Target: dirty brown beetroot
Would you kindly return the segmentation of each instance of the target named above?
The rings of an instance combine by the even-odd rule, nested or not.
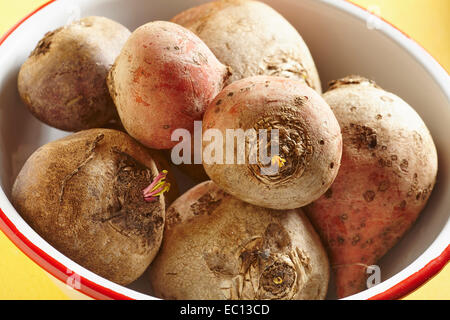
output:
[[[259,1],[239,0],[221,0],[206,3],[189,9],[180,13],[171,20],[189,29],[199,36],[208,46],[222,63],[230,67],[232,74],[228,81],[228,84],[237,80],[259,75],[279,76],[303,81],[321,94],[321,85],[314,61],[306,44],[296,29],[281,15],[268,5]]]
[[[12,191],[12,203],[24,219],[34,230],[59,251],[88,269],[110,280],[120,284],[129,284],[142,274],[156,255],[162,239],[165,217],[165,197],[167,193],[162,192],[171,180],[164,172],[160,163],[155,161],[157,152],[149,151],[123,132],[107,129],[91,129],[77,133],[42,146],[26,161],[15,182]],[[153,180],[155,182],[150,190],[146,190]]]
[[[277,209],[291,209],[306,205],[320,197],[330,186],[339,170],[342,147],[342,141],[339,124],[330,108],[320,95],[301,81],[271,76],[258,76],[239,80],[226,87],[208,107],[203,120],[203,162],[205,170],[210,178],[226,191],[242,200],[257,205]],[[229,129],[256,133],[257,137],[239,141],[227,138]],[[213,141],[219,148],[210,152],[211,143],[207,138],[209,129],[218,130],[223,138],[221,142]],[[271,154],[271,146],[278,143],[278,154]],[[260,155],[269,156],[272,161],[267,162]],[[278,140],[274,134],[276,129],[279,134]],[[268,143],[264,144],[265,136]],[[241,159],[245,152],[245,159]]]
[[[210,180],[196,186],[177,199],[168,210],[163,242],[159,253],[151,265],[149,271],[152,287],[156,296],[167,299],[324,299],[327,292],[329,273],[329,266],[327,256],[318,236],[305,216],[300,209],[283,211],[263,208],[248,204],[226,193]]]
[[[180,128],[192,131],[194,126],[194,120],[201,120],[206,107],[221,89],[228,75],[228,68],[221,64],[207,46],[192,32],[174,23],[162,21],[155,21],[141,26],[132,33],[112,67],[107,79],[110,93],[117,107],[118,113],[127,132],[133,137],[146,146],[157,149],[168,149],[174,146],[177,142],[170,139],[173,131]]]
[[[324,98],[332,108],[342,129],[343,139],[343,153],[340,171],[331,187],[322,197],[306,208],[309,216],[319,232],[328,249],[333,270],[336,276],[337,297],[344,297],[366,289],[367,266],[375,264],[404,234],[417,218],[427,201],[434,186],[437,172],[437,154],[431,135],[421,118],[408,104],[394,94],[384,91],[373,82],[358,76],[350,76],[331,83],[330,89],[324,94]]]
[[[39,42],[36,47],[22,66],[18,76],[18,89],[21,97],[31,112],[39,119],[49,125],[67,131],[77,131],[92,128],[105,126],[118,122],[118,116],[113,102],[109,94],[106,82],[107,73],[131,32],[119,23],[103,17],[87,17],[48,33]]]

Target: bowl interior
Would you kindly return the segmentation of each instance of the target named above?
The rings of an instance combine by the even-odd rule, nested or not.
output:
[[[420,62],[421,51],[411,53],[400,43],[376,27],[376,21],[365,21],[346,10],[350,5],[339,1],[332,6],[328,1],[304,0],[276,0],[267,2],[287,18],[300,32],[310,49],[315,61],[325,90],[329,81],[350,74],[359,74],[375,80],[381,87],[398,95],[410,104],[422,117],[433,135],[439,156],[439,166],[438,181],[427,206],[413,227],[391,251],[379,263],[383,281],[390,278],[415,261],[442,233],[448,221],[450,206],[450,145],[447,140],[450,115],[449,95],[429,69]],[[58,0],[37,13],[21,25],[0,47],[0,186],[8,198],[15,178],[26,160],[39,146],[68,134],[44,125],[33,117],[22,103],[17,92],[17,78],[18,70],[38,41],[45,33],[81,16],[98,15],[109,17],[125,25],[131,30],[147,22],[155,20],[168,20],[178,12],[205,1],[185,0],[121,1],[117,0],[78,1]],[[143,293],[150,294],[145,275],[128,287]],[[192,181],[180,174],[182,191],[192,186]],[[14,210],[9,210],[6,215],[21,219]],[[329,297],[334,297],[331,289]]]

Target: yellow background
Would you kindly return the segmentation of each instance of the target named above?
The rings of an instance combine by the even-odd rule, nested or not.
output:
[[[447,71],[450,70],[450,0],[353,0],[358,4],[380,14],[384,18],[412,37],[433,55]],[[47,274],[12,244],[4,234],[0,231],[0,299],[67,299],[66,295],[50,280]],[[18,0],[14,1],[0,0],[0,34],[4,33],[20,19],[46,1],[42,0]],[[450,265],[447,265],[438,275],[407,297],[407,299],[450,299]]]

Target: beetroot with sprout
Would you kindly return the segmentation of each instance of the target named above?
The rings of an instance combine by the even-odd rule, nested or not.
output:
[[[206,172],[211,179],[226,191],[244,201],[261,206],[278,209],[287,209],[301,207],[319,198],[329,187],[335,178],[340,165],[342,142],[339,124],[330,108],[320,95],[301,81],[269,76],[258,76],[237,81],[226,87],[209,106],[203,118],[204,166]],[[210,142],[205,141],[209,129],[219,130],[222,137],[227,137],[227,130],[231,129],[254,130],[258,136],[239,142],[233,147],[234,140],[225,138],[218,143],[214,140],[214,144],[218,146],[208,161]],[[239,151],[243,147],[246,153],[246,160],[244,164],[238,163]],[[270,154],[271,147],[270,143],[278,143],[280,154]],[[265,162],[260,158],[261,150],[271,159],[270,163]],[[217,161],[217,152],[223,150],[224,157],[221,162]],[[264,146],[262,135],[266,131],[268,145]],[[269,139],[276,128],[279,138]],[[228,164],[225,158],[236,161]],[[227,150],[234,152],[230,158]]]
[[[47,241],[58,250],[84,267],[110,280],[120,284],[129,284],[142,274],[156,255],[162,239],[165,217],[166,199],[175,197],[172,193],[177,189],[168,190],[172,181],[166,170],[167,165],[157,151],[149,151],[125,133],[109,129],[91,129],[74,134],[67,137],[47,144],[38,149],[26,162],[15,181],[12,192],[12,201],[15,207],[28,224]]]
[[[150,202],[152,202],[157,201],[158,197],[170,190],[170,183],[169,183],[165,181],[168,172],[167,170],[163,170],[148,187],[143,190],[143,194],[145,201]]]

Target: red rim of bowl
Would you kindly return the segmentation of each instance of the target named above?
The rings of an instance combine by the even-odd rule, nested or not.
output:
[[[38,265],[53,276],[66,284],[75,274],[79,280],[80,287],[74,289],[94,299],[112,299],[123,300],[132,298],[100,285],[72,272],[72,271],[31,242],[26,236],[21,233],[0,208],[0,228],[7,237],[26,255]],[[450,244],[440,255],[428,263],[418,271],[383,292],[369,298],[369,300],[384,300],[399,299],[412,292],[429,280],[441,270],[447,263],[450,259]],[[57,0],[50,0],[33,11],[24,17],[3,35],[0,39],[0,45],[25,21],[35,14]],[[402,33],[406,37],[414,41],[411,37],[381,17],[377,16],[385,22]],[[373,13],[354,3],[349,0],[345,1],[373,15]]]

